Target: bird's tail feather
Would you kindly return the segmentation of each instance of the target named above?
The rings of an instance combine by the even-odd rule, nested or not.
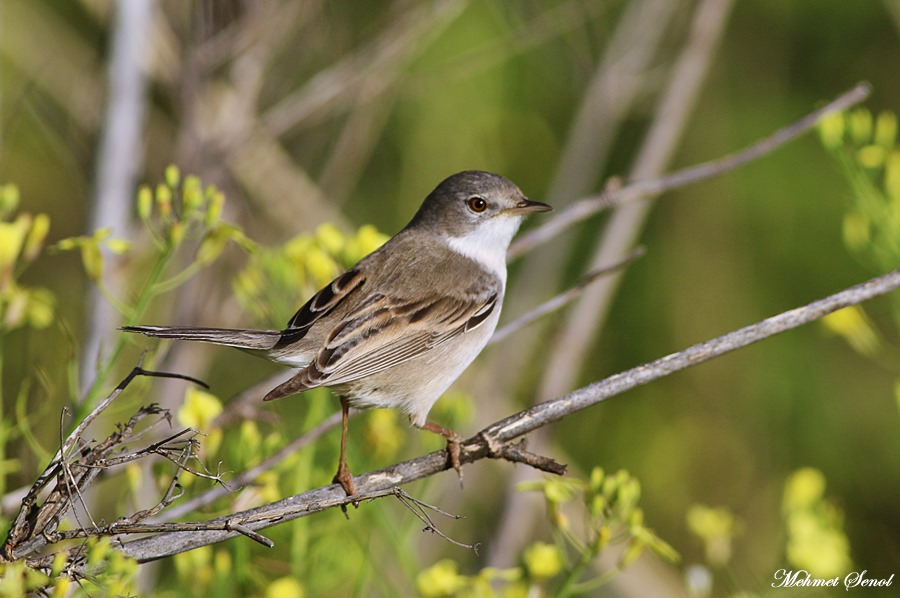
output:
[[[166,326],[125,326],[120,329],[126,332],[140,333],[149,336],[161,338],[204,342],[233,347],[247,350],[266,351],[273,348],[282,336],[282,332],[274,330],[253,330]]]

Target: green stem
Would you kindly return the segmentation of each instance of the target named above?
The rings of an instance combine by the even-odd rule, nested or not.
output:
[[[594,556],[588,551],[579,552],[580,556],[578,561],[570,571],[557,593],[557,598],[567,598],[575,593],[575,588],[581,575],[590,563]]]
[[[602,573],[598,576],[588,581],[573,584],[571,591],[575,594],[580,594],[588,592],[598,588],[610,582],[619,572],[618,568],[613,568]]]
[[[196,262],[191,262],[184,270],[165,280],[156,283],[151,290],[151,295],[156,295],[171,291],[186,282],[192,277],[198,273],[203,267]]]

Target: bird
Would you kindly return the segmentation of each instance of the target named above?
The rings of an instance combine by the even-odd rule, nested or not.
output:
[[[501,175],[471,169],[447,177],[427,196],[409,223],[388,241],[313,295],[280,330],[255,330],[177,326],[123,326],[123,331],[166,339],[207,342],[237,348],[298,370],[292,377],[265,394],[264,401],[276,400],[318,387],[329,387],[341,399],[342,425],[338,470],[333,479],[350,497],[356,493],[353,478],[346,461],[349,409],[393,408],[407,415],[412,425],[446,438],[450,463],[461,476],[459,452],[460,435],[426,419],[432,406],[484,348],[498,324],[507,280],[506,253],[525,216],[552,210],[548,204],[528,199],[514,183]]]

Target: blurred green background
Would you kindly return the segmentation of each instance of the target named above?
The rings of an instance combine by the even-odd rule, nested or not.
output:
[[[498,172],[514,180],[529,197],[562,207],[617,176],[629,177],[701,9],[718,8],[724,28],[665,172],[732,153],[788,124],[865,79],[874,90],[864,106],[875,114],[900,109],[900,1],[740,2],[533,1],[347,2],[228,1],[186,2],[159,1],[142,27],[147,37],[146,109],[137,153],[118,156],[132,165],[128,194],[115,200],[130,211],[138,183],[158,184],[168,163],[219,187],[227,195],[226,217],[260,245],[275,246],[329,221],[349,235],[366,222],[389,235],[400,230],[432,187],[449,174],[470,167]],[[900,466],[896,300],[881,299],[864,306],[884,342],[876,359],[862,354],[816,323],[627,393],[552,427],[547,451],[569,462],[574,473],[624,468],[641,481],[646,522],[683,555],[680,565],[639,565],[596,593],[647,596],[646,580],[656,578],[668,594],[686,594],[681,578],[687,566],[704,561],[703,544],[688,531],[685,513],[696,503],[728,508],[741,522],[729,564],[715,571],[714,595],[768,590],[775,570],[787,566],[781,496],[790,473],[807,466],[820,470],[827,481],[826,493],[842,511],[854,569],[885,578],[896,572],[900,554]],[[741,169],[661,196],[638,234],[648,253],[628,269],[593,340],[581,353],[571,389],[843,289],[879,273],[846,249],[841,232],[853,191],[814,131]],[[50,242],[88,232],[101,162],[98,150],[107,123],[116,3],[108,1],[5,0],[0,6],[0,182],[18,185],[22,211],[50,214]],[[374,558],[367,543],[352,553],[389,580],[371,587],[341,577],[335,554],[314,557],[309,569],[272,564],[298,556],[237,548],[232,558],[260,563],[267,575],[293,574],[311,595],[407,593],[418,572],[448,555],[469,575],[487,564],[515,565],[519,553],[490,554],[502,524],[509,464],[481,463],[468,468],[464,492],[450,475],[407,489],[468,518],[444,531],[483,546],[480,557],[416,532],[417,522],[399,508],[367,504],[346,523],[337,512],[303,525],[353,537],[369,529],[404,528],[402,556]],[[14,426],[16,397],[25,395],[35,438],[51,451],[58,437],[58,413],[89,385],[94,354],[85,354],[93,288],[75,254],[50,252],[30,267],[22,282],[49,288],[57,297],[57,318],[49,328],[12,330],[3,336],[3,416]],[[488,350],[454,388],[470,392],[469,413],[455,427],[468,434],[536,399],[571,309],[567,309]],[[513,264],[505,322],[578,281],[609,220],[601,214]],[[232,276],[248,258],[234,246],[175,296],[154,303],[148,316],[154,323],[278,327],[282,320],[259,321],[233,301]],[[224,350],[186,349],[168,368],[213,381],[213,393],[225,400],[276,370],[264,363]],[[573,124],[617,34],[622,48],[605,93],[631,95],[618,113],[602,102],[587,109],[601,114],[603,123]],[[322,395],[270,407],[283,421],[259,424],[289,439],[300,433],[299,425],[332,412],[338,403]],[[5,476],[7,492],[30,482],[41,462],[27,441],[10,440],[4,454],[19,464]],[[146,264],[139,254],[107,258],[111,288],[126,295]],[[565,150],[577,131],[608,144],[608,156],[579,165]],[[351,459],[376,469],[391,461],[370,456],[370,442],[351,432]],[[405,431],[400,455],[411,456],[438,446]],[[548,537],[540,507],[512,514],[536,525],[529,538]],[[151,343],[136,343],[116,366],[107,389]],[[325,484],[338,437],[330,435],[320,475],[310,483]],[[134,217],[113,232],[145,247]],[[650,54],[637,73],[624,68],[644,50]],[[181,395],[161,399],[148,389],[146,397],[177,408]],[[107,328],[100,346],[110,348],[117,333]],[[243,585],[263,594],[262,577]],[[641,25],[624,34],[627,18]]]

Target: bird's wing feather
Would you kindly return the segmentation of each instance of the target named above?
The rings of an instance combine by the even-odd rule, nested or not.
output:
[[[366,277],[362,271],[354,268],[345,272],[315,294],[298,310],[288,323],[286,328],[283,332],[282,344],[295,342],[303,338],[313,325],[327,315],[332,312],[356,290],[364,284]]]
[[[438,297],[422,301],[406,301],[379,294],[373,295],[329,333],[325,345],[312,362],[302,373],[303,385],[308,388],[324,385],[330,386],[350,382],[398,365],[436,347],[460,334],[472,330],[482,323],[495,308],[498,298],[497,290],[490,285],[453,297]]]

